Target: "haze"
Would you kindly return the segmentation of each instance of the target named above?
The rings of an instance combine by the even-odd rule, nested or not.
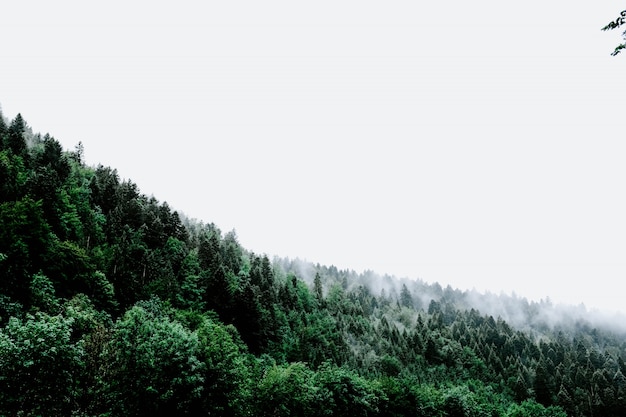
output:
[[[614,2],[529,1],[521,4],[490,1],[419,5],[414,2],[227,2],[108,2],[96,5],[77,2],[22,2],[3,6],[0,99],[4,116],[12,118],[20,111],[35,132],[49,132],[69,150],[82,140],[88,163],[110,165],[142,189],[189,216],[218,225],[224,232],[235,228],[242,246],[260,253],[301,258],[358,271],[367,269],[468,289],[514,292],[521,296],[623,311],[622,282],[626,275],[626,199],[624,189],[626,146],[623,139],[626,56],[609,56],[620,40],[619,33],[599,31],[623,9]]]

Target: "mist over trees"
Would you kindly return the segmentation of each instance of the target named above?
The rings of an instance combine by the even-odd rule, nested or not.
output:
[[[224,233],[215,225],[188,219],[152,197],[146,197],[132,181],[122,179],[113,167],[88,167],[82,159],[82,145],[68,152],[50,135],[33,134],[20,114],[11,121],[0,118],[0,415],[99,416],[246,415],[269,416],[621,416],[626,408],[626,331],[580,306],[554,306],[548,299],[537,303],[512,295],[485,294],[365,271],[361,273],[292,259],[270,259],[242,248],[234,231]]]

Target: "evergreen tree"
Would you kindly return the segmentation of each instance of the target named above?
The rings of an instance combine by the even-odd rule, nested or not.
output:
[[[626,406],[626,335],[575,315],[552,325],[544,318],[559,311],[552,303],[535,303],[514,297],[462,292],[449,286],[404,281],[367,271],[360,273],[298,261],[268,259],[243,249],[232,231],[223,237],[217,227],[182,219],[166,204],[141,194],[136,184],[120,180],[115,169],[85,166],[79,156],[65,153],[51,136],[32,135],[21,117],[0,127],[0,415],[248,415],[489,416],[621,416]]]
[[[534,389],[537,402],[545,406],[552,405],[554,392],[554,388],[553,377],[548,368],[547,361],[542,357],[537,365],[534,385]]]
[[[314,293],[316,298],[319,304],[320,303],[321,304],[323,300],[323,290],[322,286],[321,277],[318,272],[316,272],[314,280]]]
[[[8,127],[5,120],[1,110],[0,108],[0,151],[4,150],[8,147],[7,138]]]
[[[26,123],[22,117],[20,113],[18,113],[11,123],[6,134],[6,144],[7,148],[11,150],[15,156],[26,157],[27,146],[25,136],[26,131],[27,127]]]
[[[400,294],[400,305],[401,305],[408,308],[413,308],[413,298],[411,294],[406,285],[407,284],[403,284],[402,287]]]

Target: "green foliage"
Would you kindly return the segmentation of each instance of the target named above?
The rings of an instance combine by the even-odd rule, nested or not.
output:
[[[44,313],[33,315],[29,315],[23,320],[11,318],[5,328],[0,331],[0,409],[0,415],[70,415],[75,406],[74,402],[80,395],[80,379],[83,369],[83,349],[79,343],[73,343],[71,339],[73,319],[60,316],[50,316]]]
[[[4,116],[0,108],[0,151],[4,150],[6,146],[5,140],[8,129]]]
[[[400,295],[400,304],[405,307],[409,307],[412,308],[413,306],[413,299],[411,294],[406,285],[407,284],[402,284],[402,289]]]
[[[22,158],[13,154],[7,150],[0,151],[0,202],[3,202],[17,199],[21,197],[25,191],[24,187],[27,181],[26,172]]]
[[[20,303],[15,301],[10,297],[4,294],[0,294],[0,324],[6,323],[10,317],[21,317],[24,312],[24,306]]]
[[[393,356],[385,355],[380,359],[379,364],[381,374],[388,376],[398,376],[401,372],[402,368],[402,364],[399,359]]]
[[[199,343],[199,360],[204,364],[203,385],[204,390],[202,396],[203,409],[208,412],[224,415],[246,415],[250,409],[252,395],[249,385],[249,380],[251,376],[246,349],[233,326],[225,326],[207,317],[203,317],[202,321],[197,331]]]
[[[27,156],[27,148],[25,135],[27,128],[27,124],[19,112],[11,123],[6,133],[5,140],[6,147],[15,155],[23,157]]]
[[[89,294],[96,305],[102,310],[112,312],[117,311],[118,305],[115,295],[114,288],[103,273],[99,271],[95,271],[91,276],[87,277],[87,285],[89,289]]]
[[[408,378],[385,377],[377,381],[382,392],[382,397],[387,399],[380,404],[380,415],[385,416],[413,416],[417,414],[420,406],[418,397],[415,388],[419,386],[418,381]]]
[[[102,393],[106,406],[116,415],[136,416],[145,415],[161,415],[166,416],[179,414],[198,406],[201,396],[203,381],[203,364],[198,358],[200,347],[198,336],[167,316],[161,305],[156,300],[139,304],[129,310],[113,326],[111,338],[104,349],[102,360],[106,368],[102,376]]]
[[[444,395],[443,406],[444,411],[448,416],[469,417],[473,417],[488,416],[489,414],[483,409],[483,405],[478,402],[475,394],[468,389],[467,386],[457,386],[446,390]]]
[[[71,320],[72,332],[72,339],[77,340],[89,336],[95,331],[102,329],[104,327],[109,327],[113,324],[109,314],[101,310],[84,294],[79,294],[68,300],[61,306],[61,312],[63,316]]]
[[[567,414],[563,410],[558,407],[551,406],[546,408],[532,400],[528,400],[518,404],[511,405],[507,411],[506,417],[567,417]]]
[[[319,408],[326,409],[327,405],[322,404],[319,390],[314,379],[314,372],[301,362],[294,362],[287,365],[273,366],[264,370],[262,377],[257,388],[257,398],[256,407],[260,416],[307,416],[324,415],[324,411]]]
[[[8,126],[0,116],[0,327],[0,415],[260,415],[328,416],[333,415],[394,416],[621,416],[626,408],[626,335],[567,317],[555,325],[547,319],[550,302],[533,303],[514,297],[482,295],[483,306],[503,305],[498,314],[489,315],[475,309],[482,296],[438,285],[346,270],[257,255],[242,248],[234,231],[224,234],[215,226],[184,220],[166,204],[141,194],[134,182],[121,180],[114,168],[84,166],[80,150],[67,154],[53,137],[33,135],[20,115]]]
[[[34,309],[46,312],[50,314],[54,314],[58,311],[59,305],[58,299],[55,296],[55,292],[52,283],[42,272],[33,275],[30,286],[31,296],[31,302]]]
[[[31,275],[45,268],[51,239],[50,229],[44,218],[41,203],[33,201],[30,197],[26,197],[17,201],[11,201],[0,204],[0,252],[7,256],[0,264],[0,292],[23,304],[27,304]]]
[[[321,410],[321,415],[342,415],[365,416],[371,415],[378,412],[380,403],[385,400],[383,393],[377,385],[360,376],[355,373],[344,368],[337,367],[328,363],[324,363],[318,370],[316,374],[316,383],[320,388],[319,396],[320,400],[319,406]]]
[[[58,295],[65,298],[69,298],[77,293],[88,293],[93,292],[89,277],[95,273],[89,256],[86,250],[75,243],[70,241],[60,241],[54,238],[50,243],[46,270],[47,274],[57,290]]]
[[[200,275],[201,271],[199,260],[196,252],[190,252],[182,262],[179,274],[182,278],[180,289],[176,305],[186,308],[198,311],[205,311],[205,297],[206,287],[203,286],[202,279]]]
[[[317,272],[314,279],[314,293],[316,298],[319,303],[323,303],[323,289],[321,280],[321,276]]]

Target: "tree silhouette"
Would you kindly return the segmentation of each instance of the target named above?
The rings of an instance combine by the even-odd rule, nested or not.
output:
[[[626,10],[623,10],[620,14],[615,20],[610,22],[602,28],[603,31],[612,30],[620,27],[626,23]],[[626,42],[624,42],[617,46],[611,54],[614,56],[620,53],[622,49],[626,48]],[[626,30],[621,35],[624,40],[626,41]]]

